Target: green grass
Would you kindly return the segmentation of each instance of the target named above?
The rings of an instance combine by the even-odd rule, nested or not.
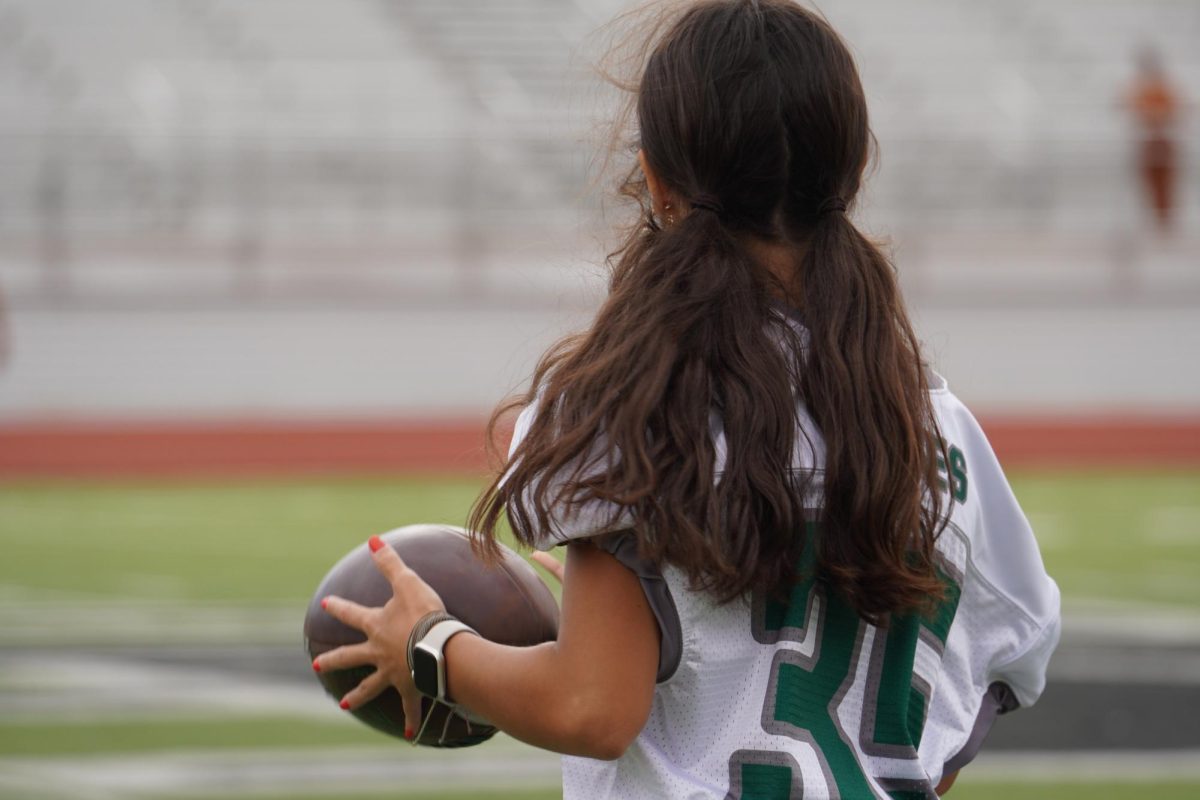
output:
[[[1200,510],[1200,471],[1163,472],[1107,473],[1079,472],[1072,473],[1034,472],[1018,473],[1011,478],[1013,487],[1038,536],[1048,571],[1058,580],[1067,600],[1083,601],[1097,599],[1173,605],[1200,611]]]
[[[315,480],[252,480],[203,483],[25,483],[0,485],[0,584],[32,596],[65,594],[117,599],[148,599],[239,604],[303,602],[332,562],[371,534],[413,522],[462,523],[481,483],[475,480],[344,478]],[[1200,610],[1200,471],[1119,473],[1021,472],[1013,476],[1012,484],[1040,539],[1046,563],[1069,599],[1099,599],[1164,604]]]
[[[305,601],[334,560],[375,533],[418,521],[462,524],[481,482],[469,480],[423,480],[373,478],[294,481],[253,480],[212,483],[26,483],[0,486],[0,583],[42,593],[88,594],[118,598],[143,598],[252,604],[265,601]]]
[[[17,723],[0,721],[0,756],[54,755],[61,756],[131,752],[158,752],[174,750],[355,746],[385,747],[394,743],[399,757],[408,755],[413,748],[399,740],[393,740],[362,725],[329,723],[294,718],[194,719],[180,716],[167,719],[115,720],[98,723]]]

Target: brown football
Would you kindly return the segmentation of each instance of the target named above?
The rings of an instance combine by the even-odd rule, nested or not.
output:
[[[402,527],[381,536],[440,596],[448,612],[472,627],[488,640],[514,646],[531,646],[557,638],[558,606],[552,594],[528,562],[501,544],[502,557],[494,567],[485,566],[472,551],[466,530],[448,525],[421,524]],[[336,595],[366,606],[381,607],[392,597],[391,587],[376,568],[365,543],[342,558],[323,579],[308,606],[304,624],[305,646],[311,659],[338,646],[363,642],[365,635],[331,617],[319,606],[323,596]],[[446,706],[426,699],[423,704],[423,720],[432,704],[436,706],[416,743],[434,747],[465,747],[487,741],[497,729],[483,721],[467,719]],[[405,724],[400,695],[391,687],[375,699],[352,712],[359,720],[383,732],[403,739]],[[371,666],[353,669],[316,673],[324,688],[337,701],[373,670]]]

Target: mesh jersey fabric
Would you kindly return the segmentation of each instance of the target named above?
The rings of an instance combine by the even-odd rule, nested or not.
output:
[[[815,584],[770,621],[762,597],[720,605],[689,588],[685,576],[669,566],[661,571],[677,612],[682,643],[676,670],[656,686],[648,723],[625,754],[613,761],[563,757],[564,800],[580,798],[684,798],[801,797],[805,798],[930,797],[948,764],[955,770],[971,759],[982,737],[978,725],[1013,707],[1031,705],[1043,691],[1047,666],[1060,634],[1059,591],[1046,573],[1033,534],[977,421],[936,375],[932,402],[953,463],[945,465],[951,522],[936,544],[942,570],[955,588],[953,608],[929,624],[892,625],[897,634],[864,623]],[[622,509],[591,503],[554,515],[552,529],[542,532],[542,549],[628,527],[629,517]],[[820,471],[823,454],[821,439],[801,406],[796,417],[807,436],[798,436],[792,469]],[[512,448],[516,447],[537,413],[532,405],[517,419]],[[719,419],[711,419],[718,466],[725,446]]]

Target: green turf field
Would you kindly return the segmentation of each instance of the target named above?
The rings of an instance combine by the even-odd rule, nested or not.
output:
[[[37,483],[0,485],[0,544],[6,556],[0,563],[0,584],[6,593],[25,592],[29,598],[66,596],[244,604],[303,601],[332,561],[373,533],[417,521],[462,523],[480,484],[473,480],[339,479],[299,481],[256,481],[209,483]],[[1071,601],[1123,601],[1200,608],[1200,472],[1177,471],[1129,473],[1017,473],[1011,482],[1039,536],[1048,568]],[[86,563],[87,569],[64,568],[63,558]]]
[[[1120,601],[1141,604],[1162,604],[1200,611],[1200,477],[1200,473],[1190,471],[1132,473],[1017,473],[1011,483],[1037,534],[1049,572],[1058,580],[1067,602]]]
[[[62,594],[249,604],[265,601],[305,600],[327,568],[345,552],[374,534],[411,522],[445,522],[462,524],[480,482],[469,480],[401,480],[374,478],[204,483],[46,483],[0,486],[0,544],[8,555],[0,566],[0,584],[28,589],[33,596]],[[89,567],[85,570],[62,569],[66,553]]]
[[[189,752],[292,751],[319,754],[329,749],[387,747],[388,740],[344,718],[329,704],[328,716],[290,713],[286,700],[248,709],[205,684],[203,675],[174,689],[186,701],[177,707],[138,703],[139,682],[131,683],[129,703],[97,701],[94,707],[55,706],[44,713],[31,713],[28,697],[55,699],[88,683],[89,668],[68,658],[80,642],[153,643],[178,640],[198,646],[229,640],[247,647],[260,639],[298,648],[303,605],[330,564],[372,534],[415,521],[461,523],[480,483],[470,480],[422,480],[372,477],[292,480],[92,482],[33,482],[0,484],[0,661],[9,666],[0,670],[0,796],[5,772],[50,759],[137,759]],[[1013,486],[1039,535],[1049,572],[1060,581],[1068,608],[1155,607],[1189,615],[1200,608],[1200,471],[1027,473],[1013,475]],[[971,778],[969,769],[951,796],[974,800],[1019,796],[1033,798],[1200,797],[1200,783],[997,784]],[[357,794],[349,786],[337,798],[405,797],[446,799],[481,796],[478,789],[430,794],[427,786],[410,792]],[[149,672],[145,679],[168,699],[173,689],[169,675]],[[551,783],[544,792],[495,793],[482,796],[545,798],[557,796]],[[476,750],[504,755],[516,744],[491,743]],[[109,679],[121,666],[101,662],[94,671]],[[34,663],[21,654],[48,652],[65,654]],[[398,746],[396,759],[422,759],[422,753]],[[5,698],[26,699],[26,706],[15,706]],[[241,798],[235,790],[211,797]]]

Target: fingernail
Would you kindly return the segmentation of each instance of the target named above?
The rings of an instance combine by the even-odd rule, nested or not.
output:
[[[339,707],[343,710],[349,710],[350,707],[349,702],[343,699],[339,704]]]
[[[406,728],[404,735],[407,740],[412,740],[414,733],[412,728]]]
[[[321,672],[321,668],[317,660],[313,660],[312,667],[315,672]]]
[[[321,600],[320,605],[322,609],[327,609],[329,598],[326,597]]]
[[[385,546],[383,541],[377,534],[370,537],[368,544],[372,553],[376,552]]]

